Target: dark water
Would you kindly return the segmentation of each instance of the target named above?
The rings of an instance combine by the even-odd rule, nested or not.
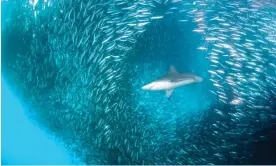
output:
[[[19,96],[32,110],[25,111],[31,114],[33,119],[46,128],[49,133],[64,141],[64,147],[88,164],[275,164],[276,79],[276,2],[268,0],[259,1],[251,0],[238,1],[228,0],[217,1],[213,0],[200,1],[150,0],[126,1],[122,0],[94,1],[87,0],[49,1],[17,1],[7,0],[2,2],[2,42],[2,74],[20,95]],[[181,73],[193,73],[202,77],[204,81],[179,88],[174,90],[171,100],[166,99],[165,92],[142,91],[142,86],[167,73],[171,64]]]

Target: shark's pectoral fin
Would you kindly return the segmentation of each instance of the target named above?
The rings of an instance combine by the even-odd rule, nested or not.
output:
[[[171,97],[172,93],[174,89],[169,89],[171,90],[166,90],[166,96],[169,100]]]

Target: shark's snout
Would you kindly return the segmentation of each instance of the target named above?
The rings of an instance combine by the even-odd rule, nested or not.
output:
[[[141,88],[143,90],[147,90],[147,86],[146,85]]]
[[[204,81],[203,80],[203,78],[198,76],[195,76],[195,80],[198,82]]]
[[[151,90],[154,85],[150,84],[148,84],[144,86],[140,89],[147,90]]]

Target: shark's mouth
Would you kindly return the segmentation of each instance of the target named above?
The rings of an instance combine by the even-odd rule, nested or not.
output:
[[[275,42],[276,16],[275,9],[261,5],[255,0],[246,0],[242,2],[237,0],[207,1],[153,0],[122,1],[112,0],[104,1],[98,0],[42,1],[9,1],[4,1],[15,7],[7,24],[2,41],[3,53],[3,70],[9,80],[21,93],[25,101],[37,110],[38,119],[53,133],[63,139],[66,146],[87,164],[238,164],[242,164],[251,154],[247,149],[250,144],[259,138],[253,135],[258,130],[271,126],[270,122],[275,122],[276,70],[275,62],[276,58]],[[141,82],[149,81],[167,72],[170,64],[174,65],[182,72],[192,72],[205,78],[202,84],[180,89],[170,102],[160,93],[142,93]],[[267,135],[261,133],[261,138]],[[267,4],[274,2],[267,0]]]
[[[153,85],[149,88],[152,89],[156,86],[154,85]]]

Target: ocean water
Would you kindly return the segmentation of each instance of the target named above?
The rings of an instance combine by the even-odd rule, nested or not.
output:
[[[61,146],[59,142],[55,139],[43,132],[43,130],[34,125],[30,120],[24,113],[24,106],[20,103],[7,84],[2,77],[2,141],[2,157],[2,164],[10,164],[14,165],[21,164],[29,164],[27,165],[36,164],[71,164],[71,160],[65,149]]]
[[[168,164],[275,164],[276,102],[276,2],[269,0],[207,0],[203,1],[183,0],[139,0],[135,1],[117,0],[35,0],[26,1],[2,0],[2,80],[5,80],[2,90],[2,156],[4,163],[39,164],[49,163],[58,164]],[[144,91],[141,87],[168,73],[172,64],[179,73],[192,73],[203,78],[202,82],[183,86],[174,90],[169,101],[164,91]]]

